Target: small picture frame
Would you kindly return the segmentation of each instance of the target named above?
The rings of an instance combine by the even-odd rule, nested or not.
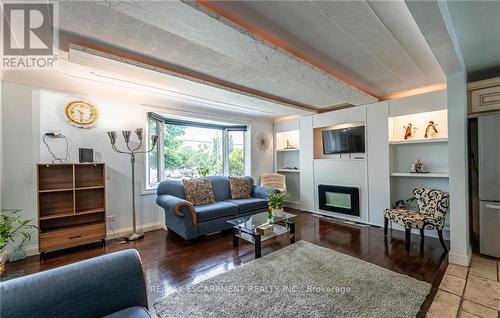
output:
[[[79,148],[79,162],[82,163],[93,163],[94,161],[94,153],[92,148]]]

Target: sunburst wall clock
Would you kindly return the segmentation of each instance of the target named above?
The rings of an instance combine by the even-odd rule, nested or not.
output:
[[[89,102],[82,100],[78,100],[70,102],[66,105],[64,113],[67,120],[73,125],[79,128],[89,128],[94,126],[97,122],[99,115],[97,108]]]

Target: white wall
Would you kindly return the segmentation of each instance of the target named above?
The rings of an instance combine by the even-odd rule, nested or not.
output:
[[[300,119],[300,161],[301,165],[300,178],[301,208],[306,211],[314,212],[315,208],[314,172],[313,165],[314,147],[313,142],[313,121],[312,116],[308,116]]]
[[[36,200],[36,164],[40,162],[51,162],[51,158],[40,138],[43,134],[52,130],[59,130],[70,139],[72,144],[70,162],[78,162],[78,147],[93,147],[97,161],[106,162],[107,184],[107,216],[115,215],[117,219],[111,222],[113,230],[121,234],[131,229],[131,213],[130,156],[116,153],[111,148],[106,132],[110,130],[132,130],[139,127],[146,128],[146,119],[147,107],[137,104],[129,104],[106,99],[85,97],[91,102],[98,106],[100,116],[97,125],[90,129],[79,129],[69,124],[64,117],[64,108],[68,101],[82,97],[68,93],[45,90],[3,81],[2,86],[2,133],[3,137],[1,194],[3,199],[1,203],[2,208],[12,207],[24,209],[23,217],[36,220],[37,213]],[[255,137],[259,132],[265,132],[272,136],[273,124],[269,122],[249,123],[250,128],[245,142],[250,150],[248,171],[257,181],[262,173],[273,171],[273,152],[272,147],[263,153],[256,148]],[[142,195],[136,194],[138,226],[148,230],[164,227],[164,214],[155,202],[156,196],[154,191]],[[145,156],[138,156],[136,160],[136,193],[145,189]],[[64,144],[61,139],[47,139],[56,154],[64,154]],[[32,254],[37,252],[37,235],[26,247],[27,253]],[[118,137],[118,146],[123,145],[121,136]],[[176,112],[169,109],[162,113]],[[108,236],[112,228],[108,226]]]
[[[273,124],[271,120],[270,122],[254,123],[250,123],[250,137],[248,141],[251,144],[246,147],[250,146],[251,152],[251,168],[250,172],[256,183],[256,184],[260,184],[260,176],[264,173],[269,173],[274,171],[273,146],[273,142],[272,139],[269,148],[265,151],[261,151],[257,146],[256,141],[256,137],[259,133],[263,132],[267,134],[273,139]]]
[[[24,218],[32,219],[36,220],[36,216],[35,193],[36,189],[35,178],[35,166],[38,154],[35,154],[35,143],[33,139],[38,133],[36,116],[33,112],[33,98],[37,98],[36,94],[29,87],[2,82],[2,123],[3,147],[2,152],[3,160],[2,183],[1,187],[2,197],[1,208],[15,208],[23,210],[22,214]],[[37,241],[37,236],[35,233],[32,243]]]
[[[116,215],[116,220],[112,222],[112,228],[117,229],[127,229],[132,224],[131,207],[131,173],[130,156],[113,152],[106,132],[112,130],[116,131],[127,130],[133,130],[140,128],[146,129],[146,112],[144,108],[135,104],[114,103],[106,100],[94,99],[89,101],[98,106],[99,118],[97,125],[89,129],[76,128],[68,123],[64,116],[64,106],[71,100],[79,99],[79,96],[44,90],[40,93],[40,103],[39,130],[40,136],[47,132],[58,130],[70,140],[72,145],[70,155],[69,162],[78,162],[78,148],[93,148],[95,156],[97,161],[106,163],[106,169],[107,185],[106,189],[107,215]],[[139,192],[145,189],[145,155],[137,155],[135,169],[136,184],[137,218],[137,224],[156,224],[160,222],[160,208],[155,205],[154,196],[139,196]],[[54,153],[58,156],[63,156],[65,149],[64,139],[46,139]],[[39,145],[40,161],[44,163],[51,162],[52,158],[44,144],[35,140],[34,142]],[[117,147],[124,150],[126,149],[121,135],[118,135]],[[131,140],[136,140],[134,134]]]
[[[391,206],[390,193],[390,175],[388,133],[388,102],[381,102],[372,104],[366,106],[366,128],[367,134],[366,138],[367,142],[366,148],[367,152],[368,192],[369,216],[369,223],[374,225],[383,226],[384,222],[384,210]]]
[[[2,91],[2,85],[3,81],[1,79],[0,81],[0,188],[3,182],[3,174],[4,154],[3,133],[3,125],[2,116],[3,112]],[[2,194],[1,187],[0,190],[0,207],[2,207]],[[2,72],[1,70],[0,73],[0,78],[1,78]]]
[[[447,89],[416,95],[406,97],[389,101],[389,116],[391,117],[414,114],[438,110],[447,108]]]
[[[447,76],[448,96],[448,120],[450,133],[448,138],[449,156],[449,182],[450,204],[450,241],[451,247],[448,260],[452,263],[468,266],[470,262],[471,254],[471,247],[469,234],[468,189],[468,164],[467,160],[468,156],[467,147],[467,86],[466,75],[463,71]]]

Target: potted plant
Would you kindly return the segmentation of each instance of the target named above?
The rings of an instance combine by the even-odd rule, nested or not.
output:
[[[209,168],[206,168],[198,170],[198,174],[203,177],[205,177],[209,175],[210,174],[210,170]]]
[[[269,195],[268,200],[268,206],[273,216],[280,217],[282,216],[283,212],[283,207],[285,202],[288,198],[289,197],[287,193],[281,192],[273,192]]]
[[[0,215],[0,273],[3,272],[4,266],[7,256],[7,244],[15,242],[16,238],[21,237],[22,239],[20,244],[14,249],[13,254],[14,258],[11,257],[11,261],[19,260],[25,258],[25,255],[22,248],[26,241],[31,240],[32,231],[37,228],[35,225],[29,224],[33,221],[30,219],[21,219],[21,215],[18,213],[23,210],[15,209],[2,209]]]

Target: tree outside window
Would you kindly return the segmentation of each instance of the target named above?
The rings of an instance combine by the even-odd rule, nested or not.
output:
[[[244,175],[245,171],[244,137],[245,131],[230,131],[226,129],[219,129],[164,123],[150,119],[148,123],[148,131],[152,133],[162,126],[163,130],[163,142],[162,153],[163,165],[156,162],[158,155],[149,154],[149,180],[150,184],[168,179],[195,178],[208,175]],[[156,175],[160,175],[159,181]]]

